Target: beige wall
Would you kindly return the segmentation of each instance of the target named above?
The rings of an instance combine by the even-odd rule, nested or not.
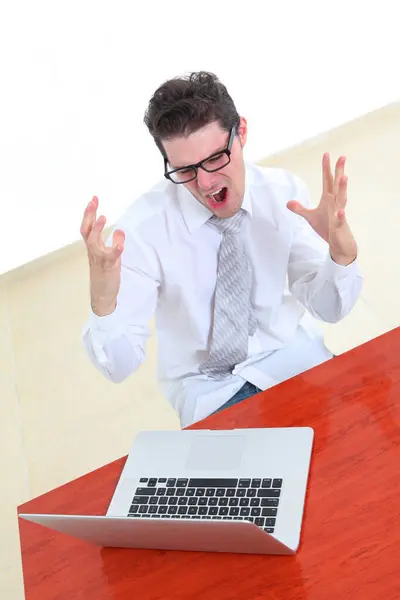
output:
[[[80,338],[88,307],[88,276],[85,252],[82,244],[76,244],[1,277],[0,282],[0,578],[0,597],[10,600],[22,597],[18,539],[16,531],[15,506],[22,502],[127,453],[135,432],[141,429],[178,428],[177,417],[161,395],[155,380],[156,341],[152,338],[148,348],[148,361],[127,381],[118,385],[109,382],[101,376],[89,362],[82,348]],[[349,193],[348,216],[361,248],[359,259],[366,277],[361,299],[352,314],[339,324],[323,326],[328,344],[335,353],[343,352],[399,324],[398,280],[400,207],[398,177],[400,170],[400,105],[394,105],[296,148],[266,160],[265,164],[287,167],[303,177],[309,186],[315,202],[319,198],[321,184],[320,165],[322,153],[328,149],[336,159],[340,154],[348,155]]]

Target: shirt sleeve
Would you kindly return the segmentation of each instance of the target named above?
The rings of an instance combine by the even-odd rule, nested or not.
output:
[[[288,281],[290,291],[297,299],[313,316],[319,320],[332,323],[337,322],[346,316],[353,308],[360,294],[362,288],[363,278],[356,260],[347,266],[343,266],[334,262],[330,255],[328,244],[318,236],[304,218],[294,215],[297,221],[295,228],[290,252],[288,270]],[[296,193],[294,198],[307,208],[311,207],[309,193],[304,183],[296,177],[295,182]]]
[[[121,257],[121,284],[117,299],[116,309],[109,315],[101,317],[90,310],[89,318],[83,329],[82,337],[83,345],[90,359],[99,371],[113,382],[121,382],[136,370],[144,360],[146,343],[151,332],[149,324],[154,314],[156,307],[160,280],[157,262],[151,251],[141,239],[132,235],[120,226],[125,232],[125,241],[124,250]],[[111,235],[106,244],[111,245]]]

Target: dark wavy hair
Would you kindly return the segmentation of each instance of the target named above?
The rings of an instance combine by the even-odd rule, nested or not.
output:
[[[155,92],[150,101],[144,117],[144,121],[161,152],[165,154],[162,144],[163,140],[170,139],[176,136],[189,135],[204,126],[212,122],[218,122],[223,129],[229,132],[233,126],[239,126],[239,116],[234,103],[226,88],[212,72],[200,71],[186,76],[174,78],[163,83]]]

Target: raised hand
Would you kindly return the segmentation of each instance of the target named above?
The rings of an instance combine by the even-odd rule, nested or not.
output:
[[[321,198],[318,206],[314,209],[305,208],[297,201],[288,202],[287,207],[293,212],[305,218],[316,233],[328,243],[332,259],[338,264],[347,265],[354,261],[357,256],[357,245],[346,220],[345,209],[347,202],[347,183],[348,179],[344,172],[346,157],[340,157],[336,164],[334,178],[331,170],[329,153],[324,153],[322,163],[323,185]]]
[[[117,229],[113,235],[113,242],[112,247],[106,247],[102,239],[102,234],[106,221],[105,216],[96,217],[98,206],[98,199],[95,195],[86,207],[83,218],[80,231],[86,246],[89,260],[91,305],[93,312],[100,316],[106,316],[114,311],[117,303],[117,297],[120,286],[121,272],[121,257],[124,247],[125,235],[123,231]]]

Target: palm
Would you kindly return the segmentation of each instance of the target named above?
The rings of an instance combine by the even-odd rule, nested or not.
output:
[[[323,188],[319,205],[314,209],[308,209],[304,207],[297,201],[291,201],[287,204],[289,209],[305,218],[317,234],[329,244],[330,252],[333,259],[337,258],[338,262],[351,262],[357,256],[357,245],[348,225],[345,214],[345,209],[347,202],[347,178],[344,174],[345,158],[341,156],[336,164],[334,178],[331,171],[329,155],[324,153],[323,160]]]

